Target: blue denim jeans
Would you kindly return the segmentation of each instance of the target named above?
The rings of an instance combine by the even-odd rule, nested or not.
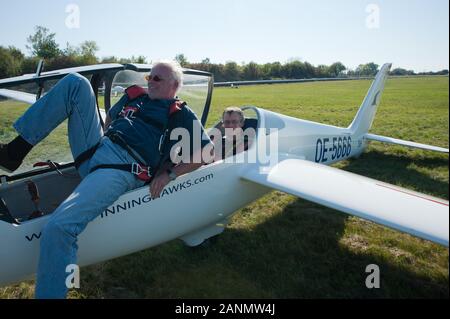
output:
[[[68,117],[68,131],[70,147],[74,158],[89,148],[101,141],[100,145],[91,159],[83,163],[78,170],[83,180],[62,204],[54,211],[42,232],[40,246],[40,253],[35,294],[36,298],[65,298],[67,293],[66,278],[70,274],[66,272],[66,267],[71,264],[76,264],[77,256],[77,237],[86,227],[89,222],[93,220],[124,193],[145,184],[129,172],[113,169],[99,169],[89,174],[91,168],[100,164],[120,164],[133,163],[134,161],[127,151],[104,137],[97,110],[95,96],[88,80],[79,74],[70,74],[58,82],[55,87],[30,107],[21,118],[14,123],[14,127],[25,140],[34,145],[43,139],[64,120]]]

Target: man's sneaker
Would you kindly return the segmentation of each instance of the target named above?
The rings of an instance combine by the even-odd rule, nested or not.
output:
[[[12,172],[16,170],[22,163],[22,161],[10,159],[8,152],[8,145],[6,144],[0,144],[0,169],[1,169],[8,172]]]

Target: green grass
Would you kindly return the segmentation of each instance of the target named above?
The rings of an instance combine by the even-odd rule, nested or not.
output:
[[[49,134],[49,136],[36,146],[32,150],[21,167],[16,172],[18,173],[29,170],[35,162],[44,161],[50,159],[59,162],[65,162],[73,160],[68,142],[67,127],[67,121],[65,121]],[[0,142],[5,143],[10,141],[18,135],[12,127],[13,122],[22,114],[26,111],[28,105],[18,102],[12,102],[9,100],[0,102]],[[5,172],[0,169],[0,174],[5,174]]]
[[[133,298],[449,298],[449,278],[448,249],[306,201],[275,191],[235,213],[225,232],[199,247],[189,248],[177,240],[127,256],[81,269],[81,289],[70,291],[70,298],[106,298],[110,297]],[[369,86],[370,80],[277,85],[243,86],[238,89],[215,88],[209,125],[218,119],[224,107],[231,105],[255,105],[288,115],[339,126],[347,126],[353,118]],[[448,77],[388,79],[379,110],[370,132],[448,148]],[[443,198],[448,199],[448,155],[373,143],[359,159],[337,163],[337,167],[363,175]],[[48,157],[62,153],[60,146],[67,147],[64,123],[34,155]],[[34,282],[30,281],[0,289],[0,298],[32,298]],[[9,113],[0,113],[0,140],[6,141],[15,135],[9,128],[13,119],[24,110],[14,107]],[[368,264],[378,264],[381,275],[381,288],[369,290],[365,286],[365,269]]]

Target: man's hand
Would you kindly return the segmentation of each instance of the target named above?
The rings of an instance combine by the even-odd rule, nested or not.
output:
[[[169,161],[163,165],[150,184],[150,193],[153,199],[157,198],[160,194],[166,185],[170,182],[170,178],[166,170],[172,166],[172,165]],[[205,163],[192,163],[192,158],[190,163],[181,163],[173,167],[172,168],[173,172],[178,176],[186,174],[195,170]]]
[[[149,188],[152,199],[154,199],[160,196],[160,194],[166,185],[170,182],[170,178],[167,173],[165,169],[159,174],[157,174],[150,184]]]

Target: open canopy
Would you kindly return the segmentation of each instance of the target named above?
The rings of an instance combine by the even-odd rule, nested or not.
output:
[[[71,73],[79,73],[89,79],[94,90],[97,96],[99,106],[104,108],[106,112],[124,92],[124,88],[133,85],[147,86],[144,76],[151,71],[152,65],[148,64],[99,64],[95,65],[70,68],[40,73],[38,69],[37,74],[30,74],[4,79],[0,79],[0,96],[12,98],[11,99],[30,102],[30,94],[35,95],[37,100],[42,95],[49,91],[58,80]],[[183,86],[179,93],[179,98],[187,101],[189,105],[201,120],[203,125],[206,123],[211,99],[213,84],[213,77],[211,73],[189,69],[183,69],[184,77]],[[19,92],[28,93],[21,96]]]
[[[78,73],[86,77],[90,82],[96,96],[98,107],[106,112],[120,99],[126,88],[132,85],[147,87],[147,83],[144,76],[152,70],[152,64],[103,64],[63,69],[45,72],[41,72],[41,63],[36,73],[4,79],[0,79],[0,142],[7,142],[15,135],[10,123],[26,110],[27,105],[31,104],[44,95],[62,78],[71,73]],[[178,94],[180,100],[185,100],[201,121],[204,126],[208,117],[213,87],[213,77],[211,73],[189,69],[183,69],[184,78],[182,87]],[[61,144],[67,142],[56,138],[51,144],[57,142],[57,148],[53,147],[46,158],[40,158],[40,160],[52,160],[61,162],[72,162],[72,157]],[[23,165],[14,179],[20,178],[30,170],[30,165]],[[7,173],[0,170],[0,175]],[[8,180],[12,180],[12,176],[8,176]],[[65,133],[59,132],[59,136]],[[58,154],[57,159],[54,154]]]

